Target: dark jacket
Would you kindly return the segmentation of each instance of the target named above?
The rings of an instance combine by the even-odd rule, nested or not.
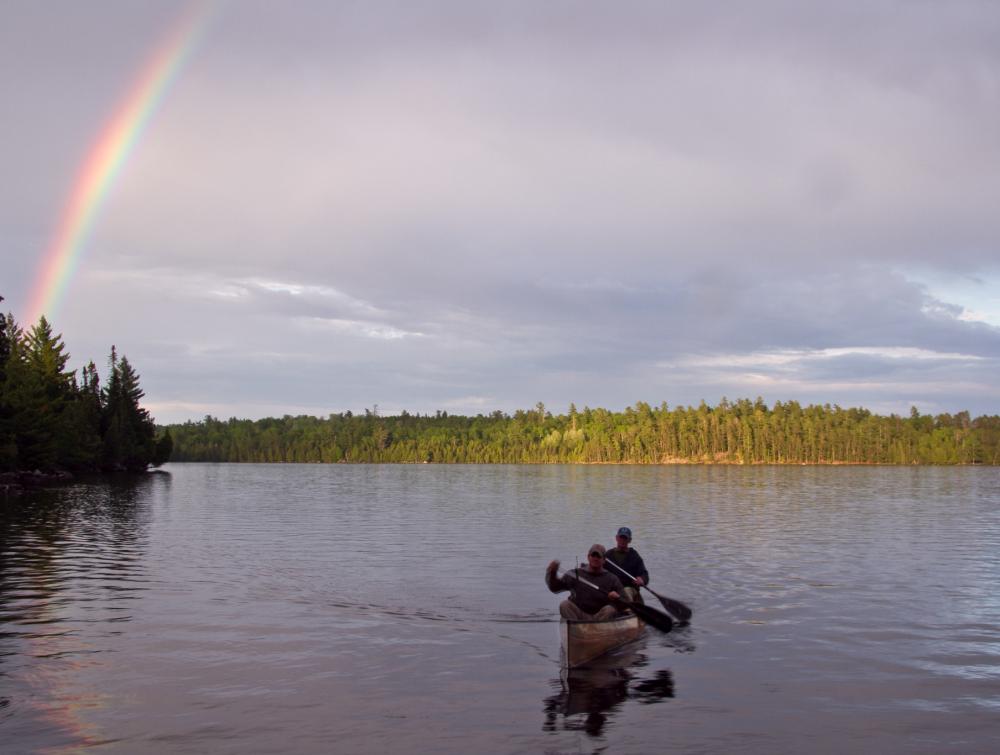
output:
[[[620,580],[613,574],[606,570],[595,574],[584,568],[568,570],[562,576],[558,576],[553,572],[546,571],[546,584],[551,592],[556,593],[569,590],[570,594],[569,599],[585,612],[591,614],[596,613],[610,602],[606,594],[612,590],[621,594],[623,588]],[[600,592],[585,584],[576,580],[577,571],[581,578],[600,588]]]
[[[635,549],[630,547],[624,555],[615,548],[609,548],[606,552],[606,569],[620,577],[625,586],[633,586],[633,581],[616,569],[614,564],[618,565],[633,577],[641,577],[647,586],[650,581],[649,575],[642,558]]]

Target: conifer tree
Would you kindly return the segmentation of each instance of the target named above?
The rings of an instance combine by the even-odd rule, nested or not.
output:
[[[41,374],[33,368],[29,345],[15,325],[10,343],[10,352],[6,365],[3,395],[0,401],[7,416],[7,424],[14,443],[7,450],[6,461],[12,468],[47,471],[56,467],[58,455],[56,445],[58,410],[49,400]]]
[[[103,443],[102,466],[111,470],[142,471],[158,456],[155,441],[155,426],[147,411],[139,403],[144,394],[139,385],[139,377],[125,356],[119,358],[113,345],[109,361],[110,371],[107,386],[103,393],[103,410],[101,423]]]
[[[7,393],[7,367],[16,333],[16,325],[12,315],[4,315],[0,311],[0,470],[10,470],[16,468],[17,448],[12,426],[12,407],[8,404]],[[4,298],[0,296],[0,302]]]
[[[9,321],[13,320],[11,315],[6,316],[0,311],[0,384],[2,384],[5,376],[5,366],[10,353],[10,337],[7,326]],[[0,296],[0,303],[4,300],[4,296]]]
[[[169,461],[173,451],[173,439],[168,427],[164,432],[161,438],[155,442],[154,450],[154,454],[150,462],[152,466],[157,467]]]
[[[26,336],[26,356],[33,381],[39,384],[43,399],[44,411],[41,419],[51,436],[53,459],[51,464],[59,467],[78,468],[87,465],[86,451],[79,446],[84,429],[77,425],[79,418],[74,406],[77,390],[74,374],[65,369],[70,356],[66,351],[61,334],[53,334],[50,324],[44,314]]]
[[[65,400],[70,390],[73,375],[65,370],[70,355],[66,352],[61,334],[53,335],[51,325],[43,315],[26,336],[27,356],[31,366],[45,386],[46,392],[53,400]]]
[[[73,470],[94,470],[98,469],[102,446],[100,437],[101,401],[98,376],[95,365],[91,362],[81,370],[81,380],[79,386],[73,379],[71,395],[64,411],[64,428],[60,437],[65,441],[60,447],[60,465]]]
[[[108,385],[102,392],[96,368],[92,361],[81,370],[79,383],[75,372],[67,369],[69,357],[61,334],[53,333],[52,326],[44,316],[25,334],[11,315],[0,315],[0,471],[39,470],[96,470],[101,468],[142,472],[150,464],[160,464],[168,460],[174,442],[168,432],[159,442],[155,440],[156,429],[152,419],[140,403],[144,395],[139,385],[139,377],[129,362],[112,347]]]

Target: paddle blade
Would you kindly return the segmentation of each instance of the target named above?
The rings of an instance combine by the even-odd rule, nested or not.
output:
[[[629,608],[646,623],[665,633],[669,632],[673,629],[674,623],[669,616],[650,606],[636,603],[630,603]]]
[[[685,623],[689,622],[693,615],[692,611],[688,606],[681,602],[667,597],[657,595],[661,603],[668,612],[680,621]]]
[[[665,610],[681,622],[685,623],[689,622],[693,615],[693,611],[685,604],[677,600],[662,595],[647,586],[642,586],[649,592],[658,598]]]

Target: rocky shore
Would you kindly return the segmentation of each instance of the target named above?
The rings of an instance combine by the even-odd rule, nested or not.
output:
[[[43,472],[39,470],[25,471],[0,473],[0,496],[7,497],[19,495],[27,490],[51,484],[66,482],[73,479],[73,475],[67,471],[49,472]]]

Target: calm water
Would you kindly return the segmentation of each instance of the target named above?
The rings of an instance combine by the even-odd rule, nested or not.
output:
[[[619,753],[1000,752],[1000,470],[977,468],[851,468],[172,465],[132,485],[78,485],[0,506],[0,748],[5,752],[253,752]],[[557,601],[542,585],[544,566],[554,557],[569,566],[624,524],[632,527],[657,589],[694,607],[693,625],[665,635],[652,632],[602,668],[565,678],[558,667]]]

